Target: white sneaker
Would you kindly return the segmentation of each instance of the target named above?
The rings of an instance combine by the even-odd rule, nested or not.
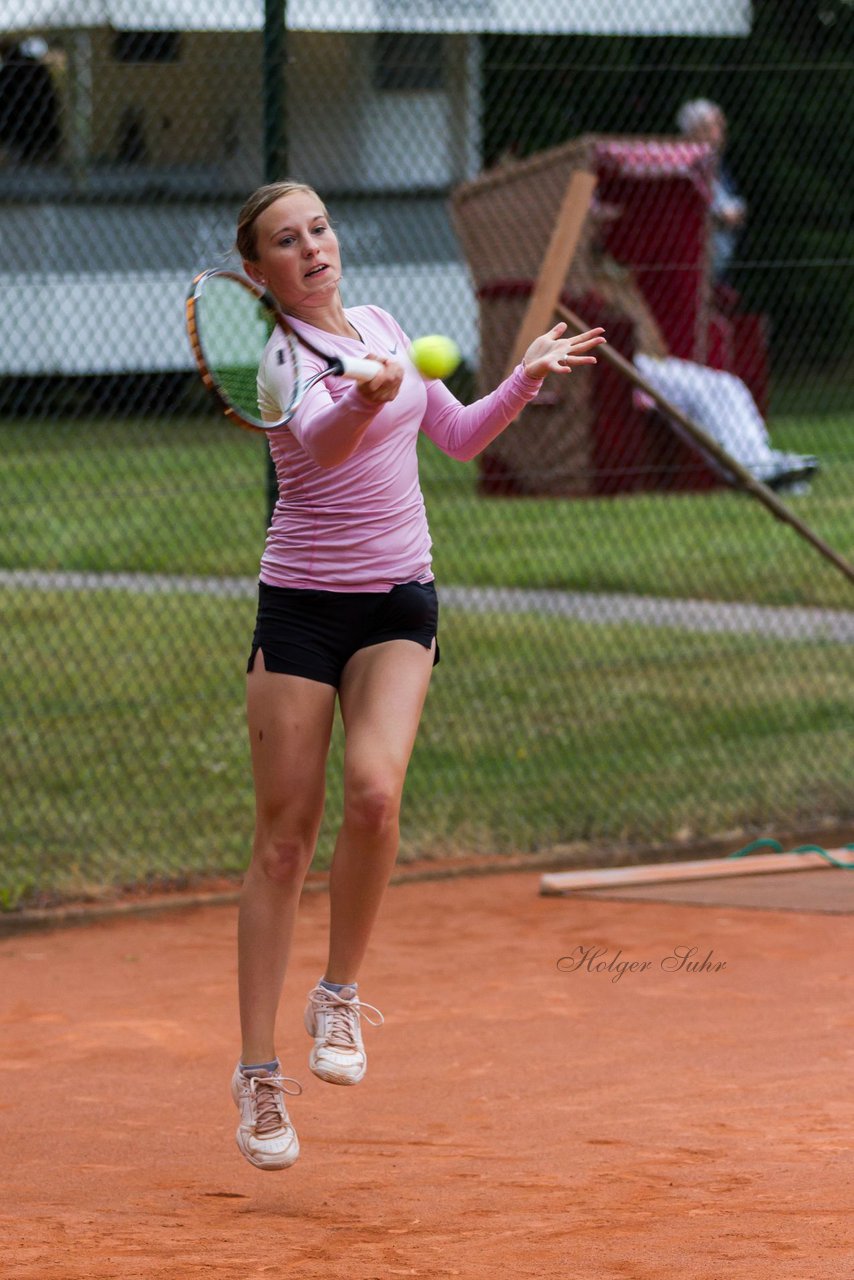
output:
[[[339,995],[319,985],[310,992],[304,1018],[306,1029],[315,1041],[309,1060],[310,1068],[315,1075],[327,1082],[340,1085],[358,1084],[364,1076],[367,1064],[361,1031],[361,1017],[367,1011],[377,1015],[377,1021],[366,1015],[366,1021],[375,1026],[383,1025],[383,1015],[375,1007],[361,1003],[353,987],[343,987]]]
[[[294,1163],[299,1155],[299,1141],[289,1118],[285,1102],[285,1095],[297,1095],[303,1091],[297,1081],[284,1077],[277,1072],[258,1070],[249,1075],[245,1074],[238,1063],[231,1081],[232,1096],[240,1112],[240,1121],[236,1136],[237,1145],[246,1159],[257,1168],[264,1170],[285,1169]]]

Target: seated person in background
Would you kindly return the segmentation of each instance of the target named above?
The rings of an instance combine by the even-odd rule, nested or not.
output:
[[[815,457],[779,451],[772,447],[766,426],[749,390],[742,380],[729,373],[670,356],[663,336],[630,271],[603,253],[595,251],[591,281],[593,301],[628,318],[634,325],[635,349],[632,356],[635,367],[648,383],[691,418],[728,453],[759,480],[774,489],[796,488],[800,491],[820,465]],[[587,315],[591,323],[600,323],[600,317]]]
[[[683,103],[677,115],[677,125],[687,140],[711,145],[716,155],[716,168],[712,183],[712,200],[710,211],[712,222],[712,277],[715,284],[728,282],[730,265],[735,253],[740,232],[746,219],[747,207],[723,158],[726,142],[727,120],[722,110],[716,103],[703,99]]]

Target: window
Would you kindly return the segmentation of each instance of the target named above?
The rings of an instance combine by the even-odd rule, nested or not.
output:
[[[116,32],[113,41],[113,60],[124,63],[167,63],[179,61],[182,35],[177,31],[141,31],[130,30]]]
[[[418,34],[391,32],[379,32],[374,36],[373,57],[373,87],[380,91],[441,90],[444,84],[443,65],[443,36],[436,34]]]

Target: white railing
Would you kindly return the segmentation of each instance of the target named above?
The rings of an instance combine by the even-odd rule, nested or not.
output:
[[[193,365],[184,329],[184,304],[190,273],[164,272],[17,275],[0,277],[0,376],[46,376],[162,372],[189,369]],[[355,268],[346,272],[344,291],[347,306],[373,302],[393,313],[410,336],[433,332],[452,334],[469,362],[476,363],[478,348],[477,304],[466,268],[458,263],[428,263]]]

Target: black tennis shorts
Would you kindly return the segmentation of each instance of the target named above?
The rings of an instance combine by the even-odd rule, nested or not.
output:
[[[438,599],[434,583],[412,582],[397,585],[387,592],[354,593],[279,587],[260,582],[257,620],[246,672],[252,671],[258,650],[262,649],[266,671],[296,675],[338,687],[344,666],[357,650],[395,639],[411,639],[429,650],[438,632]],[[438,643],[434,653],[434,666],[439,660]]]

